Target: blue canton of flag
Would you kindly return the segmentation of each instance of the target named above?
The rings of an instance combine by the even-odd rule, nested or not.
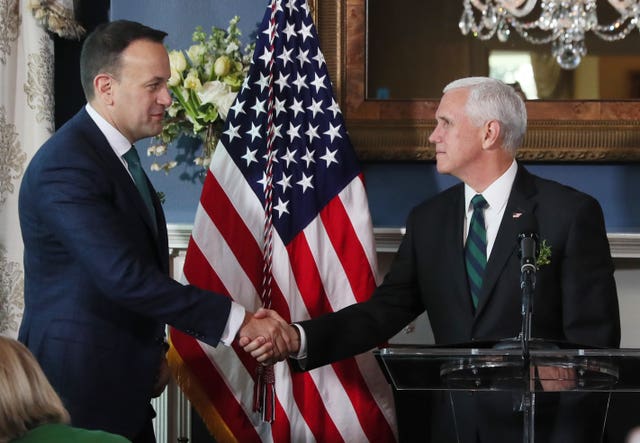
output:
[[[273,87],[273,225],[286,244],[316,216],[318,212],[361,171],[346,132],[343,116],[334,97],[324,57],[318,45],[317,37],[306,2],[289,1],[284,7],[281,2],[276,3],[274,52],[270,51],[270,35],[273,30],[269,16],[265,15],[254,53],[254,60],[244,84],[229,113],[228,122],[222,140],[234,161],[263,203],[266,183],[266,143],[269,127],[268,117],[270,72],[274,72]]]

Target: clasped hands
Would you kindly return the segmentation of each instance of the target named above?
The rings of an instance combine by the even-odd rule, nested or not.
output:
[[[297,328],[289,324],[276,312],[272,310],[261,308],[254,314],[246,312],[244,321],[238,333],[239,345],[248,353],[260,363],[264,365],[268,365],[285,359],[290,356],[298,353],[300,346],[300,337]]]

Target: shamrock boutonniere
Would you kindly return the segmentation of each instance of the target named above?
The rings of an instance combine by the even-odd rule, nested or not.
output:
[[[551,263],[551,256],[552,250],[551,246],[547,243],[546,239],[543,239],[540,245],[538,254],[536,260],[536,266],[539,271],[541,266]]]

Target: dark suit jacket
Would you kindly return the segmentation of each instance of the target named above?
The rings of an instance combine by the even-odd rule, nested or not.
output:
[[[518,255],[518,218],[513,217],[514,213],[532,212],[538,220],[540,240],[545,240],[552,250],[551,263],[539,268],[534,296],[532,336],[554,341],[563,341],[594,346],[618,347],[620,338],[618,304],[611,257],[601,208],[594,198],[566,186],[534,176],[520,165],[486,269],[477,312],[473,311],[467,282],[463,252],[464,206],[464,184],[456,185],[414,208],[408,218],[405,235],[389,272],[370,300],[346,308],[326,317],[301,323],[307,336],[308,354],[305,369],[311,369],[370,349],[384,342],[426,309],[437,345],[501,339],[517,336],[521,329],[520,261]],[[471,417],[466,427],[474,434],[476,425]]]
[[[130,176],[84,108],[46,142],[35,155],[24,174],[19,197],[20,220],[25,249],[25,311],[18,338],[31,349],[69,410],[75,426],[118,433],[130,438],[137,434],[149,418],[149,401],[161,357],[165,323],[170,324],[193,336],[214,346],[218,344],[229,314],[230,300],[226,297],[179,284],[169,278],[168,239],[162,207],[153,191],[156,220],[152,219]]]

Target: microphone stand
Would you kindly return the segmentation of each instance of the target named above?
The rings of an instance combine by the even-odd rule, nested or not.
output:
[[[534,432],[535,404],[535,392],[531,384],[536,382],[531,380],[531,365],[529,349],[531,337],[531,320],[533,304],[533,296],[536,280],[536,268],[535,264],[526,262],[521,268],[522,316],[522,329],[520,335],[523,364],[523,374],[524,388],[522,406],[524,413],[523,439],[524,443],[535,442]]]

